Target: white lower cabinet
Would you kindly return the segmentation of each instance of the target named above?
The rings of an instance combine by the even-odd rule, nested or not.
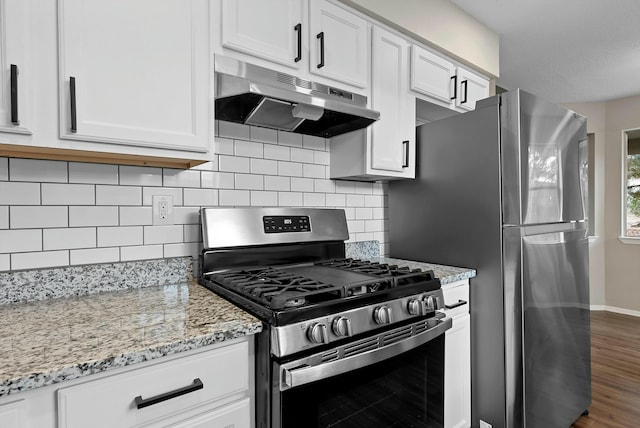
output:
[[[0,405],[0,427],[5,428],[26,428],[25,402],[22,398],[18,400]]]
[[[454,284],[443,286],[445,304],[452,308],[444,310],[453,320],[452,328],[446,332],[445,343],[445,395],[444,428],[467,428],[471,426],[471,409],[470,336],[469,291],[469,281],[461,281]]]

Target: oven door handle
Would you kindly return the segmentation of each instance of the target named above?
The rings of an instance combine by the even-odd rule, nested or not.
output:
[[[280,392],[316,381],[351,371],[389,359],[418,347],[441,335],[452,326],[452,318],[443,318],[438,325],[416,335],[382,347],[360,353],[344,358],[316,365],[309,365],[310,358],[305,358],[287,363],[280,367]]]

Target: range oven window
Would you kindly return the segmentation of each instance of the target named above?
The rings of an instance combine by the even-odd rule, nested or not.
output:
[[[281,428],[362,428],[386,428],[395,427],[434,428],[443,426],[444,354],[444,333],[419,347],[386,360],[346,373],[280,392],[280,412],[273,412],[281,416]]]

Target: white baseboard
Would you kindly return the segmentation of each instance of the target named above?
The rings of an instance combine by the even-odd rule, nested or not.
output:
[[[631,316],[640,317],[640,311],[631,310],[623,308],[619,308],[605,305],[591,305],[589,310],[596,311],[607,311]]]

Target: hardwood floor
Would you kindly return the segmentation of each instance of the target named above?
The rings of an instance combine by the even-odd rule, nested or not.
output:
[[[591,313],[592,385],[592,404],[589,409],[589,415],[582,417],[571,426],[575,428],[633,428],[640,427],[640,318],[609,312],[595,311]]]

